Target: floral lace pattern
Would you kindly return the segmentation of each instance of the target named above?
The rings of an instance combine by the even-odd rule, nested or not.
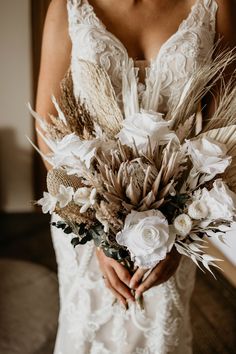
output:
[[[57,339],[54,354],[144,354],[191,353],[191,330],[189,318],[189,302],[194,284],[195,267],[189,258],[183,257],[175,275],[165,283],[151,289],[145,293],[145,312],[140,311],[134,304],[130,304],[129,310],[125,311],[119,303],[113,305],[114,297],[106,288],[99,269],[95,254],[95,250],[92,242],[76,249],[76,253],[70,243],[70,237],[65,235],[61,230],[52,228],[52,236],[57,258],[60,289],[60,298],[61,306]],[[215,30],[215,16],[217,8],[216,0],[197,0],[186,19],[182,22],[177,31],[162,46],[159,52],[151,62],[146,71],[145,85],[138,82],[138,93],[140,105],[145,109],[165,111],[169,105],[179,99],[180,94],[192,71],[203,63],[208,57],[214,42]],[[106,70],[110,78],[120,107],[124,110],[122,102],[122,68],[132,62],[124,45],[112,34],[106,28],[96,15],[93,8],[87,0],[68,0],[69,31],[72,41],[72,48],[71,65],[75,95],[78,95],[81,89],[77,74],[79,64],[78,59],[88,60],[98,64]],[[160,95],[160,100],[156,102],[156,96],[157,85]]]
[[[178,29],[161,47],[155,58],[151,62],[146,74],[146,89],[142,101],[142,107],[145,109],[151,109],[165,112],[169,104],[178,100],[183,88],[193,71],[207,59],[210,59],[209,54],[213,44],[215,35],[215,21],[217,8],[217,4],[215,0],[197,0],[193,6],[187,18],[183,20]],[[98,64],[108,72],[116,94],[118,103],[122,109],[122,77],[121,73],[123,65],[128,65],[130,59],[126,49],[119,39],[106,29],[105,25],[101,21],[96,15],[93,8],[87,0],[68,0],[69,30],[72,41],[72,60],[71,65],[74,82],[74,90],[76,95],[79,95],[79,83],[76,79],[76,69],[78,66],[78,59],[88,60]],[[154,88],[157,83],[160,83],[160,98],[158,104],[154,104],[155,100],[156,92]]]

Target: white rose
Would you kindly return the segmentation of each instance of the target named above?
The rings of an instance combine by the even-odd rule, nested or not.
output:
[[[210,179],[214,178],[218,174],[223,173],[228,166],[230,165],[231,161],[231,157],[226,155],[227,151],[226,146],[212,139],[207,137],[203,137],[192,141],[188,140],[186,142],[187,151],[191,158],[194,167],[196,171],[202,173],[210,175]]]
[[[209,191],[205,188],[202,189],[200,197],[200,201],[204,203],[207,207],[209,212],[207,218],[210,222],[214,220],[220,220],[233,221],[235,216],[236,208],[236,194],[231,191],[228,187],[221,179],[217,179],[213,184],[213,188]]]
[[[69,202],[71,202],[74,192],[73,188],[71,187],[65,187],[64,185],[60,185],[59,189],[59,193],[56,196],[57,200],[58,200],[60,208],[64,208]]]
[[[209,211],[208,210],[207,204],[202,201],[196,200],[191,203],[188,208],[188,213],[191,218],[196,220],[205,219],[208,215]]]
[[[177,234],[183,238],[187,236],[190,232],[192,228],[192,221],[190,217],[186,214],[180,214],[180,215],[176,217],[173,224]]]
[[[174,138],[177,139],[176,134],[172,131],[170,131],[169,126],[170,122],[163,119],[162,114],[153,111],[149,111],[141,110],[141,112],[125,118],[123,121],[123,127],[117,135],[121,142],[121,143],[129,146],[133,146],[133,141],[135,141],[137,148],[141,149],[146,146],[147,142],[147,137],[149,136],[153,148],[157,142],[160,145],[167,143]]]
[[[55,142],[51,140],[49,146],[54,153],[48,156],[48,157],[53,166],[57,168],[61,166],[76,167],[77,161],[77,157],[81,159],[81,161],[85,162],[86,167],[89,168],[91,163],[91,161],[95,154],[96,148],[98,146],[98,142],[96,139],[92,140],[82,140],[76,135],[73,133],[65,136],[62,140]]]
[[[165,258],[167,253],[171,250],[175,240],[175,235],[170,232],[168,222],[162,213],[156,209],[142,212],[133,211],[126,217],[123,230],[116,235],[116,239],[119,244],[127,247],[131,254],[132,258],[138,266],[146,268],[153,268],[157,263]]]
[[[53,196],[49,193],[47,192],[43,192],[43,198],[42,198],[39,200],[38,200],[37,204],[42,206],[42,210],[44,214],[48,213],[48,211],[51,215],[52,213],[55,209],[57,202],[57,198]]]
[[[82,206],[80,210],[81,213],[86,212],[88,208],[95,204],[96,200],[96,188],[90,189],[92,188],[83,187],[82,188],[78,188],[73,197],[74,201],[77,205]]]

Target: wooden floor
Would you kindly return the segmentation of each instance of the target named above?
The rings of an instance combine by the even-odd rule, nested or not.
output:
[[[219,273],[216,280],[208,274],[204,274],[198,270],[195,289],[192,300],[191,307],[192,322],[194,335],[194,340],[193,344],[194,350],[194,354],[232,354],[236,353],[236,289]],[[51,242],[49,228],[49,217],[39,214],[0,214],[0,257],[4,257],[27,260],[40,264],[42,264],[56,272],[56,264],[53,249]]]

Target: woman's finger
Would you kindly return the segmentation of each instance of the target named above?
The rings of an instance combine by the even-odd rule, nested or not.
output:
[[[109,257],[105,256],[104,252],[101,250],[97,250],[97,252],[96,252],[99,264],[99,266],[103,274],[105,274],[108,280],[107,285],[108,288],[112,288],[115,292],[122,296],[125,299],[130,299],[134,301],[134,297],[130,290],[126,284],[129,284],[131,276],[124,266],[123,266],[113,259]]]
[[[130,300],[134,301],[134,297],[131,293],[131,291],[119,278],[114,268],[110,267],[107,271],[107,276],[110,283],[113,289],[123,297],[128,300]]]
[[[155,285],[155,286],[160,284],[162,283],[165,276],[166,271],[169,266],[168,262],[165,260],[163,260],[155,267],[147,277],[139,286],[136,290],[136,297],[138,297],[143,293]]]
[[[141,294],[149,289],[153,286],[157,286],[166,281],[174,274],[179,264],[179,263],[181,256],[174,248],[169,254],[167,254],[166,258],[159,263],[151,272],[142,283],[136,290],[136,296],[140,296]]]
[[[116,261],[112,264],[112,266],[114,269],[120,280],[129,287],[130,282],[131,278],[131,276],[129,272],[123,265]]]
[[[140,268],[139,267],[133,275],[130,281],[129,286],[132,289],[136,289],[139,285],[143,278],[143,277],[148,270],[146,269]]]
[[[104,277],[103,277],[106,287],[110,290],[117,300],[121,302],[126,308],[127,306],[126,298],[124,297],[113,288],[110,282],[108,277],[106,276]]]

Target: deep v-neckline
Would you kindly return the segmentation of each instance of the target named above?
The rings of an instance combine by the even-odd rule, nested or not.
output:
[[[194,14],[194,13],[197,8],[202,2],[202,0],[196,0],[196,2],[192,5],[190,10],[188,14],[180,23],[177,29],[167,40],[163,42],[156,54],[152,59],[135,59],[129,55],[128,49],[126,47],[120,39],[114,34],[109,30],[108,30],[106,25],[103,22],[97,15],[94,7],[90,2],[89,0],[83,0],[85,1],[81,4],[89,5],[93,16],[96,21],[109,37],[119,44],[120,49],[121,48],[127,59],[132,61],[133,62],[141,62],[145,61],[148,65],[148,63],[154,64],[157,63],[161,55],[165,48],[169,46],[169,45],[176,37],[180,33],[182,28],[185,23],[189,22]]]

